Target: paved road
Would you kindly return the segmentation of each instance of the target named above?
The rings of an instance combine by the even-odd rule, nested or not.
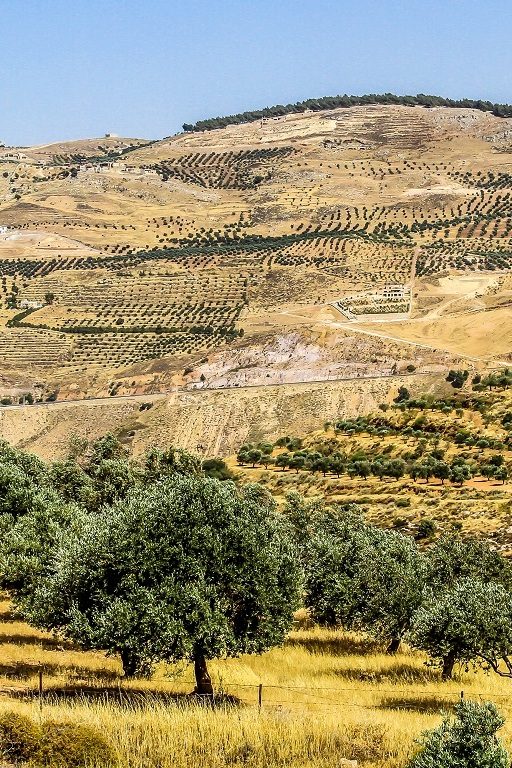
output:
[[[242,386],[207,386],[201,385],[185,387],[177,387],[157,393],[117,395],[109,397],[96,397],[62,400],[52,402],[38,403],[31,405],[12,405],[0,407],[0,412],[24,408],[32,408],[36,407],[55,408],[88,404],[111,404],[117,401],[124,401],[145,402],[163,399],[176,394],[188,394],[200,392],[239,391],[250,389],[266,389],[274,387],[305,387],[315,384],[325,384],[334,382],[376,380],[383,379],[400,379],[418,376],[436,376],[436,372],[421,371],[417,372],[394,374],[378,374],[361,376],[341,377],[335,377],[293,382],[277,382],[265,384],[246,384]]]

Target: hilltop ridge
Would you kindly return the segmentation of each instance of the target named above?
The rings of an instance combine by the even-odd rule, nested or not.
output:
[[[369,94],[358,96],[343,95],[323,97],[282,105],[281,104],[256,110],[247,111],[227,116],[200,120],[193,124],[186,123],[182,125],[185,131],[212,130],[230,125],[277,117],[287,114],[311,112],[341,108],[349,108],[355,106],[382,105],[392,105],[434,107],[463,108],[475,109],[489,112],[498,117],[512,117],[512,105],[495,103],[485,100],[465,99],[453,99],[437,96],[422,94],[401,96],[390,93],[384,94]]]

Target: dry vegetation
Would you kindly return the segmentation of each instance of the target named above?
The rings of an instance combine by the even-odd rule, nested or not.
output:
[[[356,635],[299,626],[290,634],[284,646],[263,655],[211,663],[217,690],[234,696],[237,703],[212,708],[198,705],[187,695],[193,688],[190,668],[160,668],[152,681],[123,682],[119,663],[98,653],[81,652],[29,627],[10,613],[8,601],[1,604],[0,647],[2,652],[0,712],[14,710],[38,718],[86,724],[98,727],[115,749],[122,767],[187,767],[198,764],[213,768],[224,766],[338,768],[341,758],[358,760],[360,765],[376,768],[401,768],[415,747],[414,738],[440,721],[440,712],[449,711],[463,690],[466,698],[495,701],[507,716],[510,683],[484,673],[461,670],[455,681],[440,683],[439,673],[426,666],[423,656],[406,650],[391,658],[379,645]],[[38,693],[38,668],[43,668],[44,692],[41,711]],[[263,684],[262,709],[258,709],[258,684]],[[512,730],[508,724],[503,735],[511,746]]]

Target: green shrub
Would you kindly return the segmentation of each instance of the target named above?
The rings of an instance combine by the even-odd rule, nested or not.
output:
[[[0,757],[13,763],[26,762],[38,767],[59,768],[81,768],[86,765],[95,766],[114,766],[116,761],[113,749],[101,734],[93,728],[85,725],[73,723],[61,723],[50,720],[39,725],[26,716],[11,712],[7,712],[0,716]]]
[[[446,717],[438,728],[425,733],[422,740],[422,750],[408,763],[408,768],[510,768],[510,759],[496,732],[502,727],[504,720],[493,703],[461,702],[455,707],[455,719]]]
[[[416,538],[419,539],[424,539],[432,537],[436,531],[436,525],[434,521],[430,519],[424,519],[420,521],[417,529]],[[437,500],[433,502],[437,505]]]

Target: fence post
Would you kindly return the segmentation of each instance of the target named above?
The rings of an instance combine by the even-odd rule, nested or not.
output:
[[[261,712],[262,706],[262,693],[263,687],[261,683],[260,683],[258,687],[258,707]]]
[[[43,669],[41,666],[39,669],[39,706],[40,712],[42,712],[43,702]]]
[[[462,703],[464,699],[464,692],[463,689],[460,693],[460,697]]]

